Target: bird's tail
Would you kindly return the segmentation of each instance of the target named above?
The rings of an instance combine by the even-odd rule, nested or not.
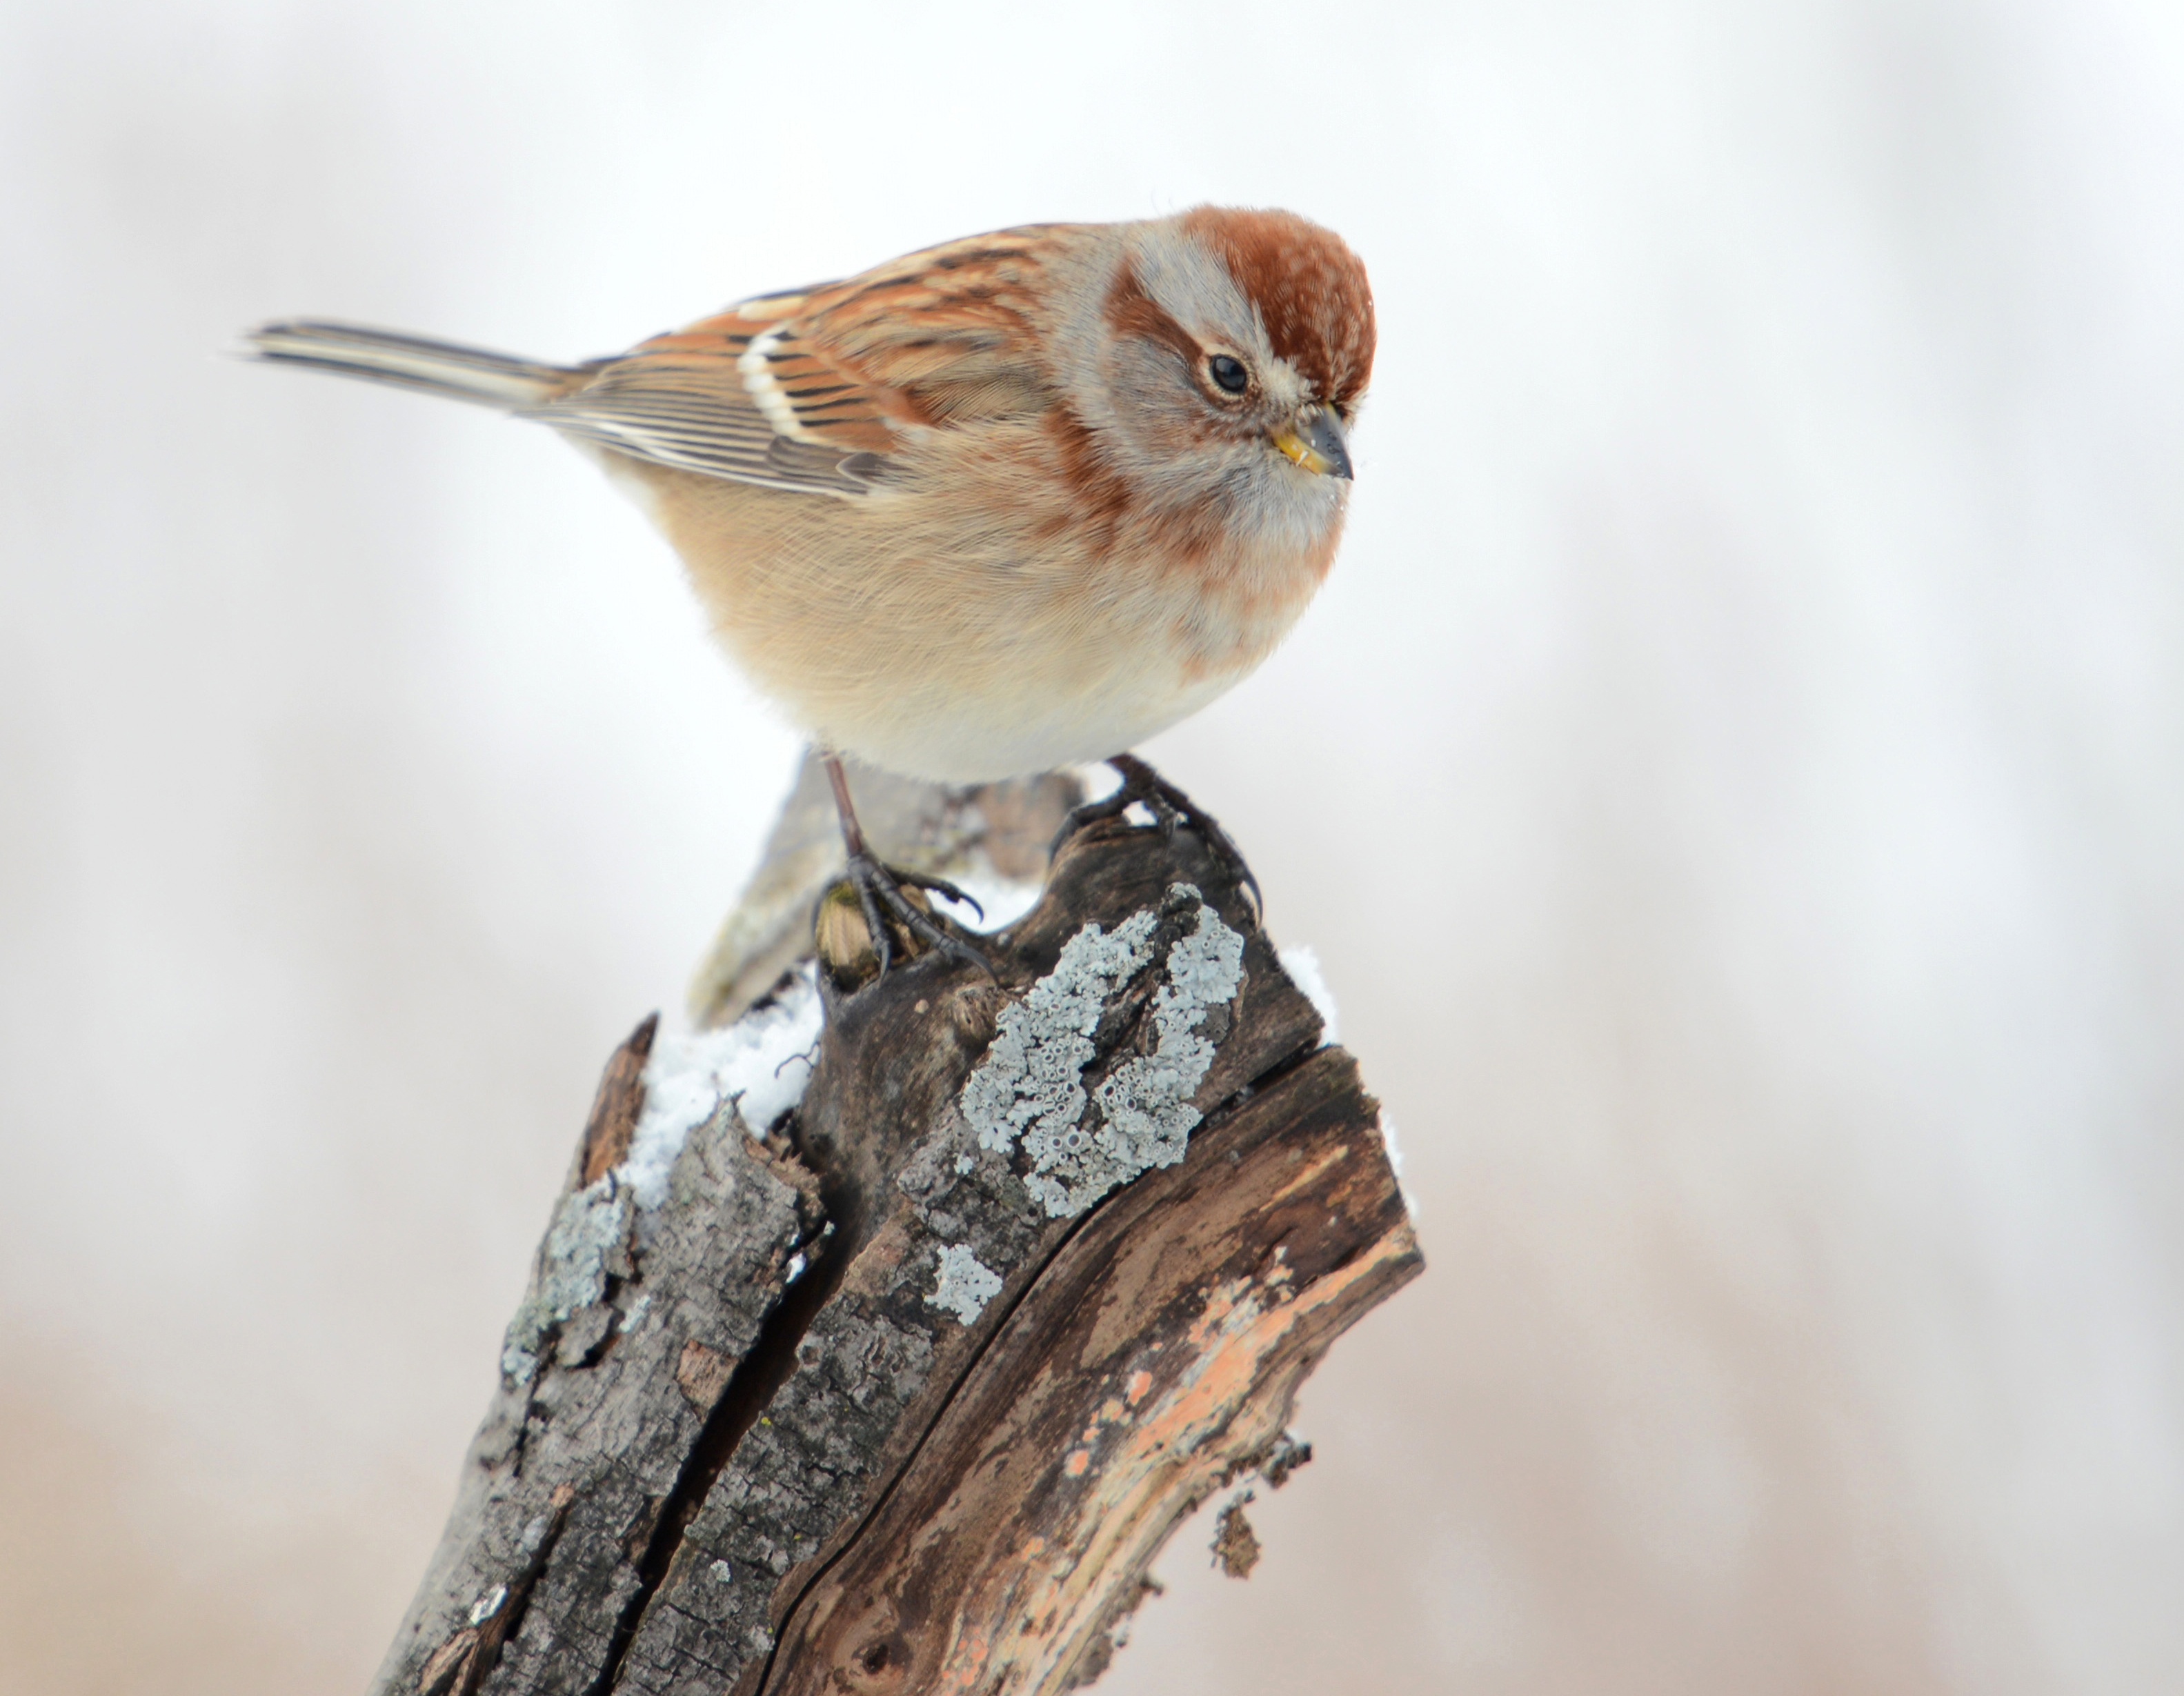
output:
[[[292,364],[389,384],[438,396],[512,409],[543,402],[567,386],[578,373],[573,370],[488,351],[354,325],[326,321],[292,320],[265,325],[246,337],[254,356],[272,362]]]

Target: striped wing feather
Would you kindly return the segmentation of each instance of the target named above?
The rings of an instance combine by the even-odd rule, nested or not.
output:
[[[843,281],[756,298],[584,369],[584,381],[522,413],[576,436],[660,464],[775,487],[854,497],[886,479],[889,457],[916,432],[1034,412],[1049,403],[1047,381],[1028,355],[1038,243],[1058,226],[1037,226],[961,240],[905,258]]]

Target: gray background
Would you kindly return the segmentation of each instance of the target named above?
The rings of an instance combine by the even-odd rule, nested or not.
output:
[[[237,330],[278,314],[342,314],[564,358],[610,351],[746,293],[839,274],[928,241],[1030,219],[1130,217],[1211,200],[1290,205],[1340,230],[1372,267],[1383,333],[1349,542],[1318,605],[1262,675],[1148,750],[1248,845],[1282,940],[1318,946],[1352,1043],[1402,1131],[1432,1270],[1339,1347],[1302,1405],[1321,1458],[1256,1515],[1268,1554],[1248,1585],[1210,1572],[1201,1526],[1173,1547],[1113,1693],[2153,1692],[2184,1687],[2184,29],[2175,5],[2100,0],[1036,7],[16,3],[0,14],[0,296],[8,333],[0,503],[0,1688],[13,1693],[353,1692],[375,1663],[424,1560],[599,1064],[640,1014],[679,998],[790,774],[793,740],[714,658],[665,547],[566,446],[489,415],[224,360]]]

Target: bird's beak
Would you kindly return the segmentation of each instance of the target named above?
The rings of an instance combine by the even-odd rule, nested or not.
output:
[[[1305,409],[1290,424],[1273,432],[1270,439],[1277,448],[1300,467],[1313,473],[1350,480],[1355,475],[1340,422],[1331,408],[1315,406]]]

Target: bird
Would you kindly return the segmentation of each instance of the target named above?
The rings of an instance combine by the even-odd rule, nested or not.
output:
[[[1377,343],[1373,296],[1362,262],[1334,231],[1288,210],[1206,205],[1156,219],[1022,225],[944,242],[833,281],[754,297],[613,356],[561,365],[340,321],[268,322],[246,336],[255,357],[487,405],[548,425],[593,456],[677,551],[722,648],[822,753],[836,801],[851,881],[886,970],[884,908],[928,943],[964,954],[905,887],[960,891],[879,861],[856,821],[844,758],[921,779],[967,785],[1104,759],[1123,776],[1121,789],[1073,814],[1067,831],[1144,802],[1167,827],[1188,820],[1257,888],[1219,825],[1128,749],[1203,707],[1252,672],[1292,627],[1331,569],[1355,478],[1348,437],[1370,381]]]

